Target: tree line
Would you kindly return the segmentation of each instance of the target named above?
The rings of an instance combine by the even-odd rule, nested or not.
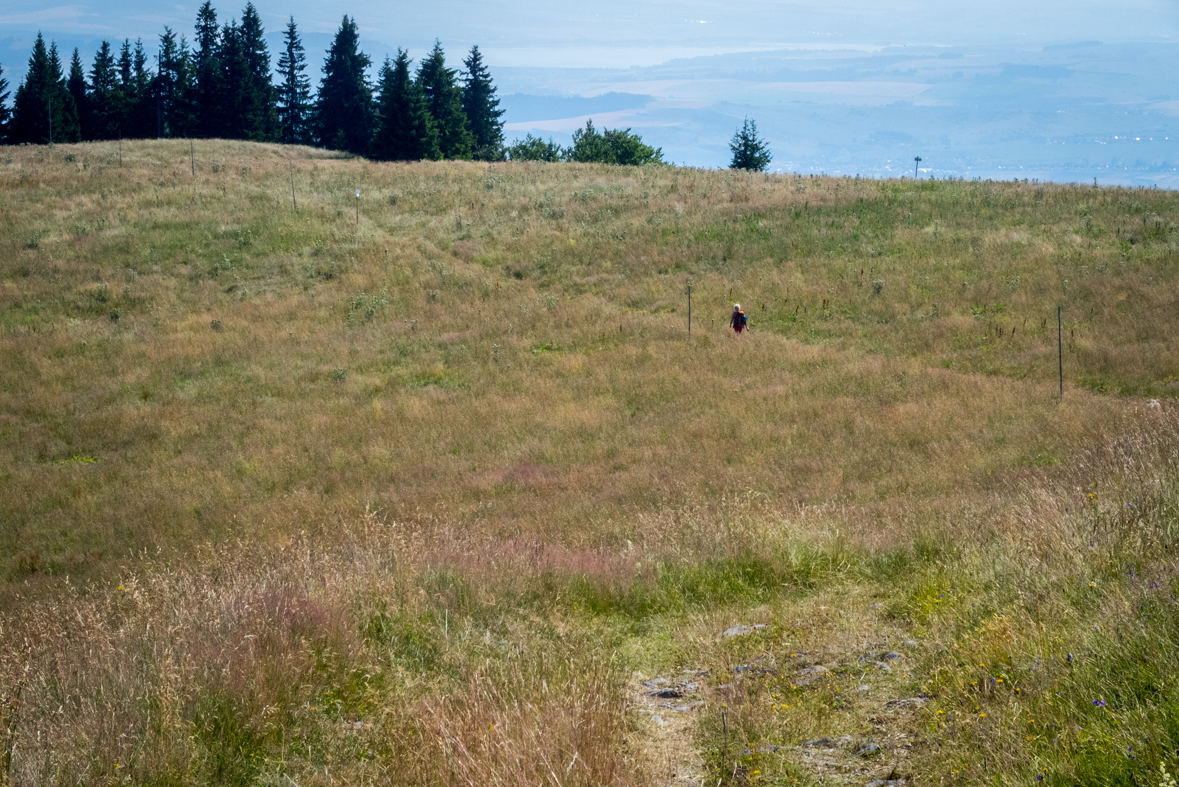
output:
[[[261,19],[252,2],[246,5],[240,19],[221,24],[210,0],[199,8],[192,43],[166,26],[153,64],[140,41],[124,40],[117,50],[103,40],[87,73],[75,48],[66,75],[56,45],[37,34],[26,74],[8,107],[9,87],[0,66],[0,142],[40,144],[128,138],[174,137],[225,138],[312,145],[390,160],[453,158],[495,160],[506,157],[495,85],[476,45],[463,61],[463,73],[447,66],[444,52],[438,41],[412,74],[405,50],[381,66],[374,86],[367,77],[372,60],[360,50],[356,21],[345,15],[327,54],[318,91],[313,97],[305,50],[293,16],[284,31],[283,46],[273,73]]]
[[[506,147],[496,89],[477,45],[470,48],[461,72],[448,67],[439,41],[414,70],[404,49],[380,65],[375,85],[367,77],[372,60],[360,50],[356,20],[345,15],[325,59],[322,80],[313,98],[304,47],[292,16],[284,32],[282,50],[273,73],[261,18],[251,1],[246,4],[240,19],[221,24],[210,0],[199,7],[192,42],[165,26],[153,65],[141,41],[123,40],[116,53],[108,41],[101,42],[88,74],[75,47],[66,76],[56,44],[37,34],[27,72],[8,108],[9,88],[0,65],[0,144],[45,144],[126,138],[224,138],[318,146],[383,160],[447,159],[565,161],[636,165],[665,163],[660,149],[649,146],[628,129],[596,129],[591,121],[573,134],[573,145],[566,147],[528,135]],[[765,169],[770,157],[750,120],[733,139],[733,168]]]
[[[509,158],[516,160],[593,162],[626,165],[639,165],[665,162],[661,150],[645,144],[638,135],[631,133],[629,129],[621,129],[597,131],[590,119],[585,128],[574,132],[572,146],[565,147],[529,134],[513,143],[507,150]],[[746,118],[741,128],[736,131],[729,144],[732,154],[730,169],[764,171],[772,159],[767,143],[758,136],[756,121]]]

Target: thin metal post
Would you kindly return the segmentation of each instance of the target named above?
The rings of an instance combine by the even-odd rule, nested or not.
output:
[[[296,199],[294,179],[293,172],[293,161],[289,161],[290,169],[291,184],[292,196],[293,208],[297,214],[297,204]]]
[[[923,160],[920,156],[916,156],[914,160],[915,160],[915,174],[914,176],[916,181],[918,175],[918,171],[919,163]]]
[[[692,314],[692,300],[691,296],[692,290],[692,286],[690,281],[687,286],[688,302],[688,336],[690,337],[691,332]]]
[[[195,177],[195,159],[194,142],[190,137],[190,161],[192,176]]]
[[[1059,379],[1059,394],[1061,399],[1063,399],[1063,361],[1061,308],[1062,307],[1058,306],[1058,357]]]

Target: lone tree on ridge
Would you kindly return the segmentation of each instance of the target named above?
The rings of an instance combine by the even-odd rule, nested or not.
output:
[[[746,117],[742,128],[735,133],[730,143],[730,148],[733,154],[729,168],[759,171],[765,171],[772,158],[766,143],[757,136],[756,122]]]

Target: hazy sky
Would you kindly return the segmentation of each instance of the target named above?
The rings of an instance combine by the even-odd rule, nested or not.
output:
[[[478,43],[492,65],[553,67],[562,65],[618,67],[655,64],[671,57],[789,47],[877,47],[895,45],[1039,45],[1095,39],[1108,43],[1135,41],[1179,42],[1179,2],[1172,0],[901,0],[885,3],[868,0],[832,0],[793,2],[750,0],[737,4],[707,0],[676,2],[660,0],[555,0],[527,2],[439,0],[435,2],[390,3],[385,0],[259,0],[256,4],[269,31],[277,31],[291,14],[304,33],[333,33],[345,12],[357,19],[364,41],[421,50],[437,37],[451,51]],[[165,24],[191,37],[198,2],[160,3],[143,0],[93,0],[66,5],[54,0],[7,1],[0,8],[0,38],[8,51],[19,50],[37,30],[65,42],[144,37],[145,43],[153,42]],[[241,14],[237,3],[222,0],[215,4],[223,21]],[[8,73],[23,72],[24,64],[4,62]]]

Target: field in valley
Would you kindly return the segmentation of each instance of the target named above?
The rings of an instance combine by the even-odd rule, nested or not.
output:
[[[1179,194],[1165,191],[1016,182],[874,181],[660,168],[446,162],[378,164],[317,150],[217,141],[140,141],[0,149],[0,784],[866,784],[877,779],[918,784],[1159,784],[1179,769],[1179,516]],[[750,314],[751,331],[737,338],[726,326],[734,300]]]

